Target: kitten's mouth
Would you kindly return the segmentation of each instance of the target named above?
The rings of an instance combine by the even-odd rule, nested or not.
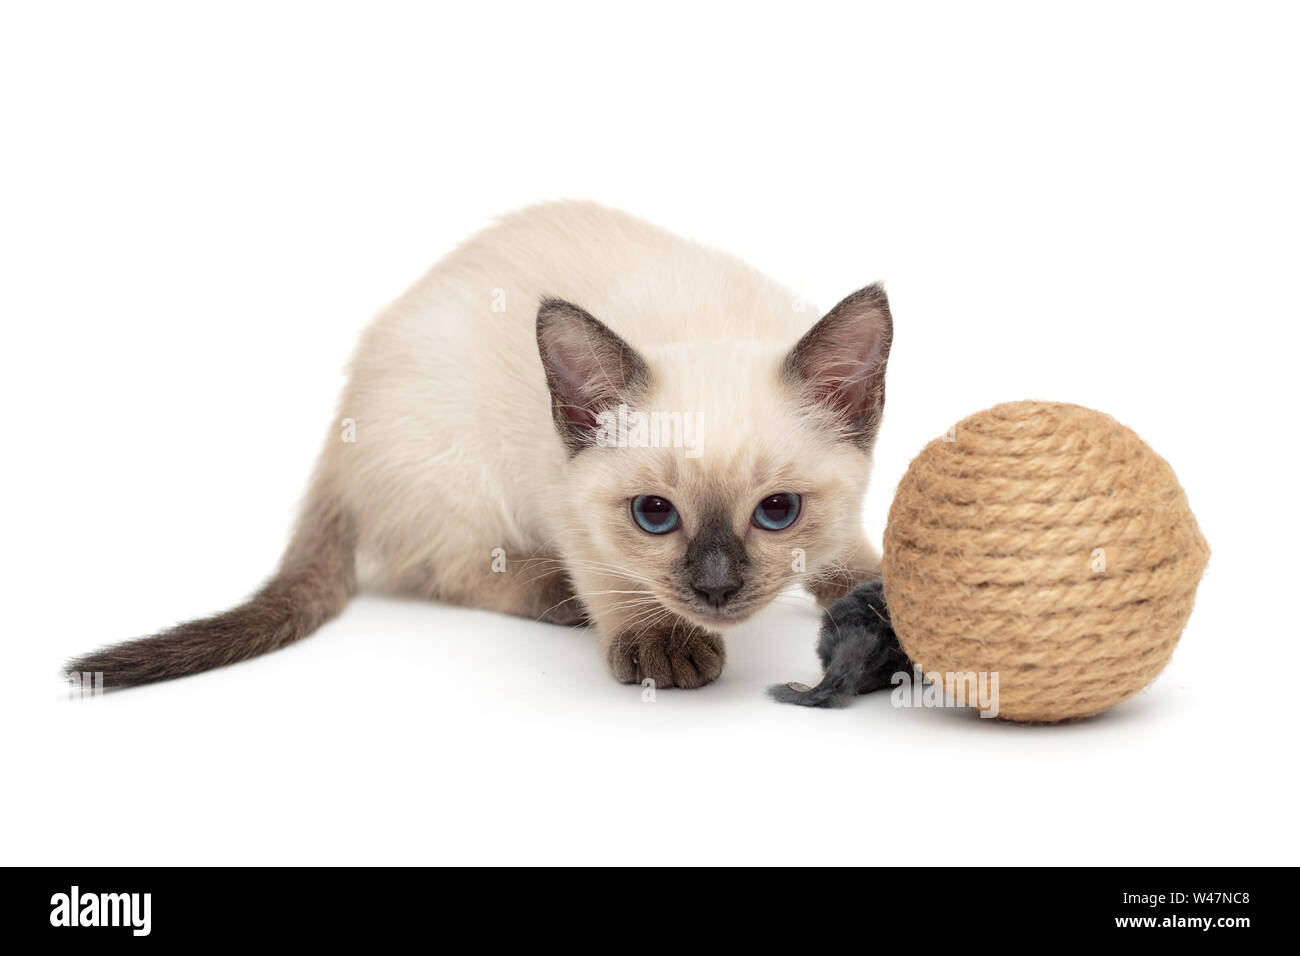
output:
[[[747,602],[743,605],[732,607],[725,606],[721,608],[702,607],[676,602],[680,613],[690,622],[707,629],[716,630],[740,624],[752,615],[758,606],[753,602]]]

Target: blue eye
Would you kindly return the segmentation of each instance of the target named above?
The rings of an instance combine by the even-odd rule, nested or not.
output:
[[[679,514],[671,502],[659,496],[642,494],[631,500],[631,511],[634,520],[639,527],[652,534],[666,534],[677,528],[680,522]]]
[[[798,517],[801,509],[801,499],[799,495],[791,493],[779,493],[765,497],[760,502],[753,513],[753,523],[760,528],[772,531],[779,531],[790,527]]]

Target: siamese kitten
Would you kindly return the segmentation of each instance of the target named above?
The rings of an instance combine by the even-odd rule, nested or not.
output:
[[[751,616],[794,582],[803,582],[825,605],[877,571],[879,553],[864,540],[860,516],[881,412],[892,325],[885,293],[877,284],[853,293],[818,321],[793,293],[739,261],[625,214],[587,202],[558,202],[510,214],[454,251],[383,312],[364,333],[292,540],[275,575],[247,602],[224,613],[90,654],[69,664],[71,672],[102,672],[106,689],[164,680],[247,659],[306,636],[341,611],[362,581],[459,604],[568,625],[591,624],[616,679],[691,688],[714,681],[724,666],[723,632]]]

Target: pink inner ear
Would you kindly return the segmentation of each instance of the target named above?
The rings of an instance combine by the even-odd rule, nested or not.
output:
[[[581,445],[597,424],[597,413],[632,398],[633,393],[647,385],[649,372],[638,354],[617,335],[584,310],[562,300],[547,300],[539,313],[539,349],[547,374],[557,422],[572,444]]]
[[[841,421],[856,432],[869,435],[871,423],[878,419],[884,401],[884,376],[892,331],[892,323],[883,290],[873,286],[853,294],[838,305],[804,336],[787,360],[787,370],[800,385],[807,401],[833,410]]]
[[[551,344],[551,365],[567,414],[577,415],[576,420],[590,418],[594,423],[594,413],[604,407],[617,403],[622,390],[626,388],[626,376],[620,351],[583,326],[574,323],[573,327],[567,328],[559,333]]]
[[[856,422],[870,415],[874,404],[873,387],[876,377],[872,374],[871,367],[864,362],[841,363],[824,366],[817,371],[817,377],[808,383],[808,389],[814,401],[840,411],[844,419],[851,422]]]

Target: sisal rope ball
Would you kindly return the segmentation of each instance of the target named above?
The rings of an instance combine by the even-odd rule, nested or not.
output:
[[[999,405],[963,420],[946,437],[934,440],[914,459],[897,489],[884,537],[883,576],[886,602],[903,651],[927,674],[998,673],[998,716],[1019,722],[1053,722],[1095,715],[1143,690],[1166,665],[1189,617],[1209,550],[1171,467],[1130,429],[1102,413],[1075,405],[1025,401]]]

